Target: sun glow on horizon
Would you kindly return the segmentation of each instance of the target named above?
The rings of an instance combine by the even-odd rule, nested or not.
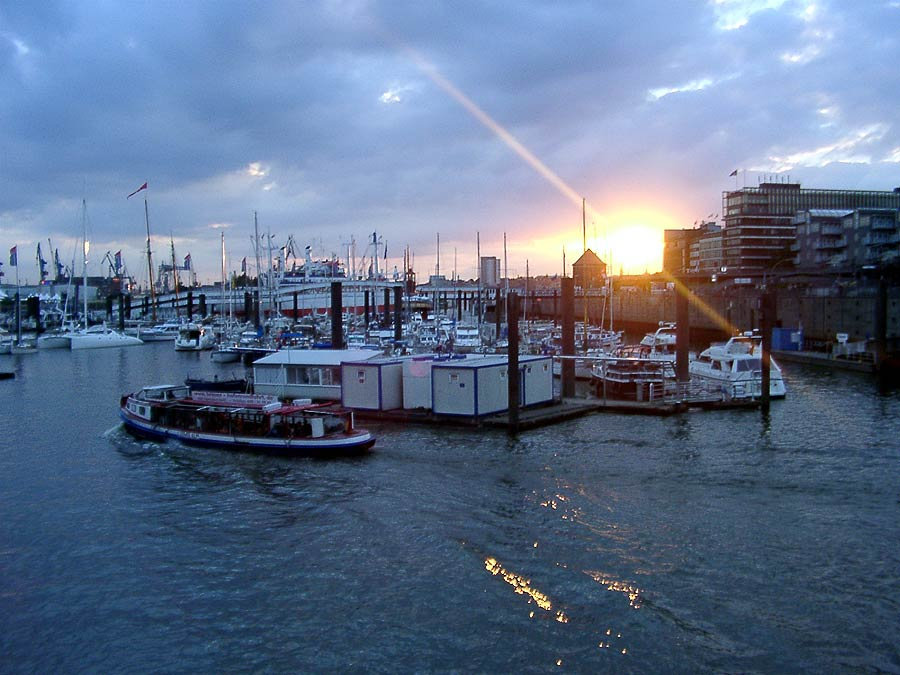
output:
[[[679,227],[672,217],[662,213],[645,209],[623,209],[606,214],[598,213],[601,224],[595,222],[588,224],[585,243],[573,227],[562,236],[533,241],[532,246],[548,253],[557,250],[560,257],[564,248],[566,257],[566,274],[572,274],[571,265],[581,256],[585,245],[607,264],[610,274],[638,274],[657,272],[662,269],[663,231]]]

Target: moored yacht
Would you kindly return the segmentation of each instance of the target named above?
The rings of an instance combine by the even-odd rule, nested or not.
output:
[[[203,324],[191,323],[181,325],[178,335],[175,339],[175,351],[199,351],[211,349],[215,346],[215,338],[213,334],[207,330]]]
[[[69,334],[70,349],[75,350],[134,346],[143,344],[142,340],[118,332],[108,327],[105,323],[99,325],[91,326],[83,330],[73,332]]]
[[[752,332],[730,338],[727,342],[714,344],[702,352],[690,365],[690,373],[692,378],[722,391],[727,397],[735,399],[760,397],[762,389],[762,359],[761,336]],[[781,370],[775,360],[770,357],[770,381],[769,394],[771,398],[783,398],[787,393]]]

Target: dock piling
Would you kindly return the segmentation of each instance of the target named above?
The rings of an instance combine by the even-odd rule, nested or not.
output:
[[[689,298],[692,291],[679,279],[675,284],[676,290],[675,304],[676,314],[676,381],[681,384],[686,383],[690,380],[689,363],[690,326],[689,313]]]
[[[574,301],[574,279],[565,276],[561,281],[561,289],[562,355],[571,357],[575,356]],[[573,398],[575,393],[575,363],[573,358],[562,359],[561,366],[561,397],[566,398]]]
[[[506,305],[507,311],[508,339],[508,356],[507,369],[508,391],[508,430],[510,434],[518,433],[519,417],[520,385],[519,360],[519,295],[512,291],[507,297]]]
[[[331,282],[331,349],[343,349],[343,341],[342,286],[342,282]]]
[[[402,325],[403,288],[399,286],[394,286],[394,339],[397,343],[401,341],[403,336]]]
[[[760,299],[760,324],[762,353],[761,358],[761,406],[764,413],[768,413],[770,405],[771,360],[772,334],[776,310],[776,303],[773,289],[765,289]]]

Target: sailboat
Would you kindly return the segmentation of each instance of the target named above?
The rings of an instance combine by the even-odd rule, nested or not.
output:
[[[138,338],[122,334],[108,327],[105,322],[101,325],[89,326],[88,315],[87,278],[87,258],[89,247],[86,236],[86,203],[83,199],[82,219],[83,223],[83,237],[82,241],[83,257],[83,285],[84,313],[84,328],[70,333],[69,338],[71,350],[77,350],[142,345],[143,341]]]

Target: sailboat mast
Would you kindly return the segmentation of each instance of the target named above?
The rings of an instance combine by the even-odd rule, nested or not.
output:
[[[172,266],[172,271],[174,288],[175,298],[175,312],[177,318],[179,315],[179,278],[175,254],[173,235],[170,232],[170,242]]]
[[[582,278],[583,286],[582,285],[583,303],[583,349],[586,354],[588,350],[588,275],[585,273]],[[586,201],[584,197],[582,202],[583,250],[583,254],[587,252],[586,241]],[[585,259],[585,264],[588,262]]]
[[[260,321],[261,321],[264,315],[261,305],[263,298],[261,283],[260,254],[259,247],[258,219],[257,212],[254,210],[254,244],[257,273],[257,301],[259,309]]]
[[[477,319],[479,340],[481,344],[482,334],[482,268],[480,252],[480,230],[476,234],[476,260],[477,267],[476,267],[478,283],[477,294],[477,311],[478,317]]]
[[[224,231],[221,234],[221,279],[222,283],[221,290],[220,318],[224,326],[225,321],[224,320],[226,316],[225,301],[226,268],[226,263],[225,240]]]
[[[83,231],[82,245],[83,253],[83,289],[84,315],[84,325],[86,331],[89,325],[88,318],[87,278],[87,270],[89,245],[86,236],[86,200],[83,199],[82,219]]]
[[[145,195],[144,199],[145,215],[145,220],[147,235],[147,251],[148,269],[149,283],[151,298],[151,308],[153,321],[155,322],[157,318],[156,311],[156,300],[153,276],[151,245],[149,222],[148,200]]]

